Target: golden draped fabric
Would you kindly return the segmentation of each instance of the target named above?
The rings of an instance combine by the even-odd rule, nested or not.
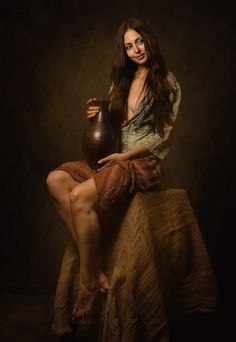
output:
[[[116,222],[116,216],[110,219],[104,228],[104,233],[111,231],[117,231],[106,242],[104,264],[104,270],[110,281],[111,287],[100,308],[98,341],[107,342],[135,342],[139,340],[144,341],[150,341],[154,339],[163,342],[169,341],[168,321],[193,312],[207,312],[214,311],[217,305],[217,285],[213,269],[197,221],[185,190],[179,189],[171,189],[153,192],[136,193],[127,209]],[[61,268],[55,297],[53,330],[58,334],[62,334],[71,330],[70,323],[71,312],[78,289],[79,279],[79,260],[77,248],[72,241],[66,249]]]

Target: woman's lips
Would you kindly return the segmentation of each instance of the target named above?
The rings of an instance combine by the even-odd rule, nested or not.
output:
[[[144,58],[145,55],[143,54],[138,56],[137,55],[136,59],[140,60]]]

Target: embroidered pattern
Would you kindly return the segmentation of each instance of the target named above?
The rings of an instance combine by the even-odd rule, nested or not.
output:
[[[154,114],[153,111],[153,106],[154,100],[150,91],[148,90],[142,101],[138,105],[133,117],[129,120],[125,121],[122,126],[121,144],[121,148],[123,152],[125,152],[135,147],[138,142],[145,144],[151,153],[159,158],[164,159],[167,154],[169,150],[167,142],[170,132],[174,126],[166,125],[164,128],[164,134],[162,138],[157,132],[153,132],[152,123]],[[178,112],[181,99],[181,90],[179,84],[176,79],[172,72],[168,72],[167,78],[172,87],[176,90],[176,96],[172,92],[170,95],[170,100],[173,104],[172,120],[175,121]],[[138,139],[129,139],[130,136],[134,137],[134,136]]]

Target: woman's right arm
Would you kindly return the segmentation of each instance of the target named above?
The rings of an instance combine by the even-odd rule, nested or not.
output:
[[[93,100],[96,100],[96,98],[90,98],[87,102],[87,107],[88,105],[87,109],[86,114],[87,112],[87,118],[89,119],[93,117],[100,111],[100,107],[96,106],[93,105]],[[113,86],[112,84],[109,90],[108,96],[110,96],[113,88]]]
[[[100,107],[96,106],[93,105],[93,100],[95,100],[95,98],[91,99],[90,98],[87,102],[87,107],[88,105],[87,109],[86,114],[87,112],[87,118],[89,119],[93,117],[100,111]]]

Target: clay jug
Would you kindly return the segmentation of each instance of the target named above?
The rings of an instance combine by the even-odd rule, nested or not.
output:
[[[85,159],[89,165],[93,169],[97,169],[105,164],[100,165],[96,163],[101,159],[113,153],[118,152],[119,146],[119,138],[117,133],[114,129],[109,120],[109,105],[110,101],[106,100],[93,100],[92,105],[95,106],[99,106],[100,110],[96,115],[88,120],[88,126],[83,137],[82,143],[82,147],[84,154]]]

